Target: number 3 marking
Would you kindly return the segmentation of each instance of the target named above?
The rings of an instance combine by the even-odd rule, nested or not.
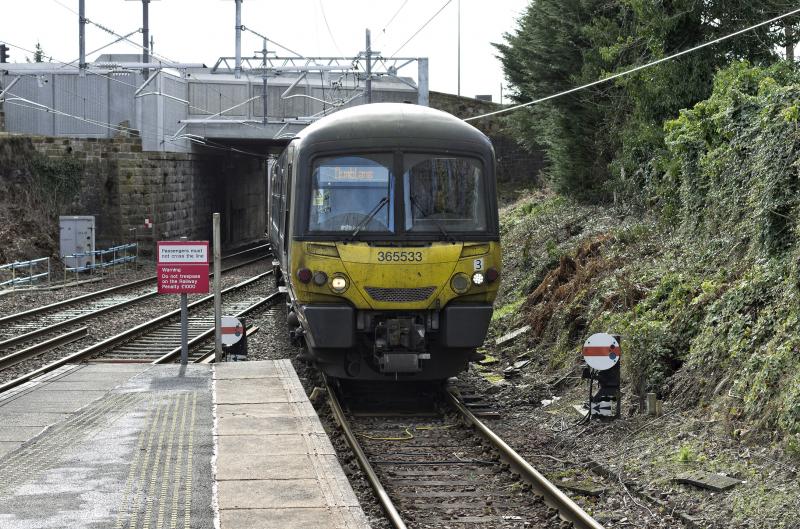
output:
[[[475,259],[474,262],[474,269],[475,271],[479,271],[483,270],[483,259]]]

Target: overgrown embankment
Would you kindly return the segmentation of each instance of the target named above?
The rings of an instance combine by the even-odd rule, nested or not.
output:
[[[654,391],[682,405],[702,405],[732,420],[747,420],[754,432],[771,433],[791,450],[800,451],[800,405],[800,245],[798,241],[800,156],[800,73],[784,63],[765,69],[737,63],[717,75],[712,96],[666,124],[666,151],[651,162],[657,176],[649,184],[650,209],[644,212],[623,206],[590,206],[539,193],[523,198],[504,212],[502,234],[505,244],[504,283],[493,328],[496,336],[526,323],[533,327],[526,341],[502,352],[509,357],[528,349],[554,371],[574,365],[583,339],[593,332],[611,331],[623,334],[625,383],[631,392]]]
[[[66,207],[78,198],[81,190],[84,168],[80,162],[67,158],[56,160],[50,159],[37,152],[29,138],[13,136],[0,137],[0,238],[0,264],[23,259],[57,255],[59,242],[58,215],[63,213]]]

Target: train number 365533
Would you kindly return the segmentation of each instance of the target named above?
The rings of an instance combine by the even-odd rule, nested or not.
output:
[[[421,262],[423,259],[423,252],[403,251],[379,251],[376,259],[380,262]]]

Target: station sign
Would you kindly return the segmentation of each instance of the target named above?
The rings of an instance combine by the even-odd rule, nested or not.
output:
[[[585,361],[590,367],[599,371],[609,370],[619,362],[621,354],[621,349],[619,343],[612,335],[605,333],[599,333],[591,335],[585,342],[582,351],[582,353]]]
[[[157,241],[157,269],[158,293],[179,294],[209,293],[209,286],[208,241]]]

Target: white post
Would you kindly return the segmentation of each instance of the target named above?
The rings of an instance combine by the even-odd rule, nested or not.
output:
[[[418,58],[418,104],[422,106],[429,106],[429,81],[428,62],[428,58]]]
[[[214,312],[215,340],[215,362],[221,362],[222,358],[221,325],[221,246],[220,223],[220,213],[213,213],[213,250],[214,268],[213,272]]]
[[[181,365],[187,365],[188,361],[188,294],[182,292],[180,295],[181,325]],[[186,236],[179,238],[182,240],[187,240]]]

